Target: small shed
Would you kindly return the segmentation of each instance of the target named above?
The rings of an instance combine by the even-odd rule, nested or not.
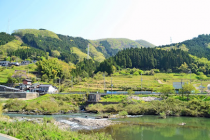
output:
[[[89,94],[88,97],[88,101],[91,102],[99,102],[100,98],[100,94]]]
[[[182,82],[173,82],[173,86],[175,90],[176,93],[178,93],[181,88],[182,90],[182,86],[186,83]]]

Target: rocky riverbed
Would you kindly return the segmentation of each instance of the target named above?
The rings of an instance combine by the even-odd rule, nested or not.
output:
[[[110,125],[114,123],[110,120],[104,119],[98,119],[84,118],[69,118],[69,121],[78,123],[79,124],[84,126],[97,127],[105,127]]]
[[[44,120],[44,118],[37,118],[19,117],[15,117],[11,119],[9,119],[7,120],[11,122],[14,121],[27,121],[29,122],[43,124],[44,122],[48,123],[52,123],[60,128],[60,129],[65,130],[80,130],[84,129],[89,130],[96,129],[108,126],[112,124],[115,124],[110,120],[106,119],[102,119],[84,118],[72,118],[60,120],[55,121],[57,120],[54,119]]]

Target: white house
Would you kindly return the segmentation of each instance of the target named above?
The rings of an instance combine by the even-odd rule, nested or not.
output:
[[[48,93],[53,94],[58,93],[58,89],[57,88],[52,86],[53,85],[39,85],[39,92],[46,93]]]

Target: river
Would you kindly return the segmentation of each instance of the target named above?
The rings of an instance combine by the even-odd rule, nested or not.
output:
[[[77,126],[75,130],[79,130],[81,133],[104,132],[109,134],[116,140],[172,140],[206,140],[210,139],[210,132],[209,134],[210,126],[210,119],[208,118],[194,117],[168,117],[165,119],[161,119],[157,116],[149,115],[144,115],[144,116],[128,118],[118,119],[111,119],[114,121],[120,122],[123,124],[119,124],[100,129],[88,130],[92,128]],[[72,114],[58,115],[52,115],[56,120],[60,121],[64,121],[68,119],[70,117],[80,117],[85,118],[83,117],[88,116],[90,118],[94,118],[97,114],[81,113],[70,113]],[[33,115],[11,114],[7,114],[11,117],[43,117],[46,115]],[[178,124],[182,123],[183,122],[187,124],[183,126],[182,126]],[[73,125],[70,122],[69,125]]]

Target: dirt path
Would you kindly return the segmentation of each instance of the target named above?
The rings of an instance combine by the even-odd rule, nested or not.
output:
[[[159,84],[164,84],[166,83],[162,83],[161,80],[157,80]]]

